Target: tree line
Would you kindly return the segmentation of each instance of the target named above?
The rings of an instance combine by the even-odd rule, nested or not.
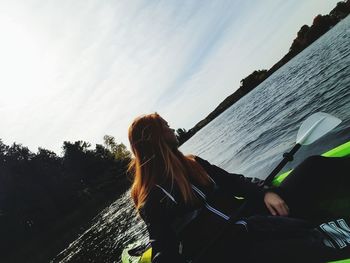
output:
[[[84,222],[89,222],[96,214],[130,187],[130,182],[127,178],[126,169],[131,157],[130,153],[122,143],[118,144],[112,136],[105,135],[104,140],[104,145],[97,144],[93,150],[90,143],[82,141],[71,142],[65,141],[62,147],[64,156],[60,157],[53,152],[43,148],[38,148],[38,153],[33,153],[26,147],[20,144],[5,145],[0,138],[0,244],[2,252],[0,256],[5,262],[48,262],[49,257],[54,256],[68,245],[79,231]],[[35,260],[26,259],[26,253],[30,255],[43,253]],[[46,241],[57,244],[49,247]]]

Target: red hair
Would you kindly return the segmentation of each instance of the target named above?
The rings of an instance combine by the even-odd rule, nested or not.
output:
[[[179,187],[181,196],[186,203],[195,201],[195,197],[192,190],[189,180],[190,178],[200,185],[208,186],[212,183],[204,169],[196,162],[193,155],[185,156],[175,147],[172,147],[165,139],[162,123],[162,119],[158,113],[143,115],[135,119],[129,128],[128,134],[131,148],[134,156],[129,165],[129,171],[133,172],[134,178],[131,190],[131,195],[137,209],[141,208],[146,200],[149,193],[154,186],[163,182],[169,182],[174,183]]]

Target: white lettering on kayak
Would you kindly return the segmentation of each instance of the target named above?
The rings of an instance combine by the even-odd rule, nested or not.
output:
[[[323,231],[324,233],[328,235],[337,246],[341,249],[347,246],[347,244],[350,244],[350,229],[344,219],[339,219],[335,221],[337,222],[332,221],[320,225],[320,227]]]

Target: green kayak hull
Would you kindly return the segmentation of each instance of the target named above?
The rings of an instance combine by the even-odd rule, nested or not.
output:
[[[151,263],[152,248],[147,249],[142,255],[143,256],[132,256],[128,254],[128,250],[138,246],[140,244],[136,243],[128,246],[123,250],[121,258],[122,259],[122,263]],[[350,156],[350,141],[347,142],[337,147],[322,154],[322,156],[329,157],[339,157]],[[280,185],[285,178],[289,175],[292,170],[290,170],[279,175],[273,180],[272,184],[276,186]],[[350,263],[350,259],[346,259],[342,260],[332,261],[332,263]]]

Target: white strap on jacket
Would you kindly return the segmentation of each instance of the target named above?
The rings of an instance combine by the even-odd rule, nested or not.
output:
[[[213,207],[209,205],[206,201],[206,195],[199,189],[195,186],[191,184],[192,189],[198,193],[203,199],[205,206],[207,209],[217,215],[226,220],[229,220],[230,218],[229,216],[225,214]]]
[[[206,201],[206,196],[202,191],[192,184],[191,185],[192,189],[203,199],[205,206],[208,210],[222,218],[226,220],[227,220],[231,219],[229,218],[231,217],[225,214],[213,207],[209,205]],[[178,203],[172,195],[160,185],[156,184],[156,186],[162,190],[166,196],[170,198],[175,204],[179,204]],[[210,178],[213,182],[215,185],[215,181],[210,177]]]
[[[160,188],[174,203],[178,204],[174,197],[162,187],[160,185],[156,184],[156,186]]]

